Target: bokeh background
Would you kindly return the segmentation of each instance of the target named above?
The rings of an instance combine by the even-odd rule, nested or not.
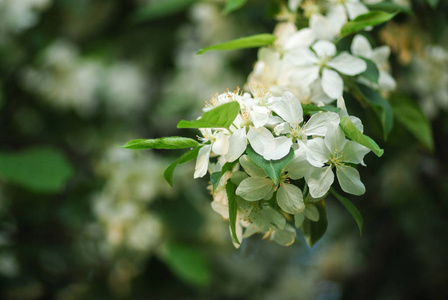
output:
[[[163,180],[163,170],[181,153],[174,151],[131,151],[117,147],[132,139],[179,135],[195,137],[196,131],[175,129],[178,120],[195,118],[211,95],[243,86],[257,58],[257,49],[195,55],[200,48],[251,34],[272,32],[277,22],[274,18],[280,1],[249,1],[243,8],[228,15],[222,13],[225,1],[165,0],[0,0],[0,299],[14,300],[55,299],[61,300],[98,299],[448,299],[448,2],[432,0],[398,1],[414,13],[401,13],[390,22],[370,32],[379,45],[386,44],[392,48],[391,67],[398,84],[397,91],[388,96],[392,104],[404,99],[420,108],[433,132],[402,125],[403,121],[396,114],[394,128],[386,142],[382,137],[379,122],[373,112],[348,103],[349,110],[365,120],[366,130],[386,151],[381,159],[369,154],[361,174],[368,192],[360,197],[349,197],[362,213],[365,221],[362,238],[349,213],[337,201],[327,201],[329,228],[323,239],[310,250],[300,233],[294,246],[283,247],[256,236],[245,241],[240,249],[234,249],[229,236],[228,223],[211,210],[206,180],[192,180],[194,163],[184,164],[176,170],[173,189]]]

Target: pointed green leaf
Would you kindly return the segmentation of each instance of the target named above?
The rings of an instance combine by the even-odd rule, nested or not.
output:
[[[189,148],[194,147],[198,145],[197,141],[190,138],[180,137],[163,137],[165,138],[151,139],[141,139],[131,140],[121,147],[123,148],[136,150],[159,149],[178,149]]]
[[[249,48],[253,48],[265,46],[272,45],[275,40],[276,40],[276,36],[272,34],[258,34],[252,36],[240,38],[238,39],[226,42],[201,49],[197,54],[200,55],[206,52],[213,50],[220,50],[218,51],[227,50],[232,50]]]
[[[246,4],[247,0],[227,0],[223,13],[225,14],[229,14],[229,13],[234,11],[240,8]]]
[[[31,190],[39,192],[57,192],[61,190],[69,179],[75,174],[72,166],[63,153],[55,149],[47,147],[33,147],[13,153],[4,152],[0,152],[0,176],[9,181]]]
[[[403,95],[394,95],[392,98],[393,100],[391,104],[394,110],[396,120],[402,125],[420,142],[428,149],[432,151],[434,149],[434,145],[432,129],[430,123],[426,117],[422,112],[419,106],[409,98]]]
[[[213,192],[216,189],[219,183],[221,178],[224,174],[226,172],[233,169],[233,168],[236,164],[239,161],[236,161],[232,162],[228,162],[223,166],[221,171],[219,172],[215,172],[210,175],[210,180],[212,184],[213,188]]]
[[[173,178],[173,173],[177,165],[185,163],[196,158],[197,158],[199,150],[202,147],[196,147],[187,152],[180,157],[168,166],[164,172],[163,176],[164,176],[165,180],[172,186],[173,185],[172,176]]]
[[[191,121],[182,120],[177,124],[177,128],[229,128],[237,116],[240,111],[240,107],[237,101],[234,101],[221,105],[211,110],[206,112],[198,119]]]
[[[367,27],[377,25],[389,21],[399,12],[389,13],[381,11],[371,11],[367,13],[359,16],[355,18],[355,19],[344,24],[340,32],[341,37],[347,36],[347,35],[355,33]]]
[[[316,206],[319,212],[319,219],[316,223],[307,218],[304,219],[302,224],[300,228],[304,236],[307,243],[311,247],[317,243],[325,233],[327,229],[328,223],[326,215],[326,209],[325,200],[320,201],[315,203]]]
[[[292,149],[286,156],[279,160],[266,160],[261,156],[256,153],[249,145],[246,151],[250,159],[256,164],[263,169],[266,173],[273,181],[275,185],[277,185],[280,177],[283,172],[285,168],[294,157],[294,152]]]
[[[369,9],[370,10],[374,10],[378,11],[378,10],[387,12],[392,13],[399,11],[402,12],[412,15],[413,15],[413,11],[410,8],[396,4],[397,3],[386,1],[381,2],[372,4],[366,4],[366,5]]]
[[[226,191],[228,199],[229,217],[229,221],[232,235],[233,239],[236,243],[240,244],[240,242],[237,236],[236,230],[237,214],[237,197],[235,193],[237,186],[234,184],[229,180],[226,185]]]
[[[379,157],[383,156],[384,150],[380,148],[374,140],[367,136],[361,133],[352,122],[349,117],[342,117],[340,121],[340,126],[344,132],[347,137],[356,142],[368,148],[373,152]]]
[[[372,60],[364,58],[361,58],[366,62],[367,66],[367,70],[360,74],[360,75],[371,81],[375,83],[378,83],[380,73],[379,72],[377,65]]]
[[[388,135],[393,128],[393,124],[394,116],[392,108],[389,102],[376,91],[364,85],[360,84],[359,88],[365,99],[372,107],[375,113],[378,117],[382,125],[384,138],[386,140]]]
[[[163,258],[169,268],[179,277],[189,283],[201,287],[207,287],[211,282],[212,274],[209,263],[206,259],[206,257],[200,248],[178,243],[175,244],[169,243],[163,253]]]
[[[362,237],[362,232],[363,220],[362,216],[358,209],[346,198],[337,193],[332,187],[330,191],[334,197],[342,203],[347,210],[348,210],[355,220],[358,226],[360,234]]]

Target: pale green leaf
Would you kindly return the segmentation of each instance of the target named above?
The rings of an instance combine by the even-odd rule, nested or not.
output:
[[[197,158],[200,147],[195,147],[197,148],[192,149],[184,154],[166,168],[163,175],[165,179],[172,187],[173,183],[173,179],[172,181],[173,173],[174,171],[177,166],[177,165],[185,163],[194,159]]]
[[[347,210],[348,210],[355,220],[358,226],[361,237],[362,235],[363,219],[361,214],[357,208],[346,198],[337,193],[332,187],[330,191],[334,197],[342,203]]]
[[[211,110],[206,112],[198,119],[191,121],[182,120],[177,124],[177,128],[229,128],[237,116],[240,111],[240,107],[237,101],[233,101],[219,106]]]
[[[389,13],[381,11],[371,11],[367,13],[359,16],[355,18],[355,19],[344,24],[340,32],[341,37],[347,36],[347,35],[355,33],[367,27],[376,25],[381,24],[390,20],[399,12]]]
[[[359,75],[364,77],[372,82],[377,83],[378,83],[379,76],[380,74],[377,65],[372,60],[364,58],[361,58],[366,62],[367,66],[367,70],[360,74]]]
[[[74,174],[74,169],[63,153],[56,149],[48,147],[33,147],[21,151],[17,151],[13,153],[5,152],[0,152],[0,176],[8,181],[19,185],[25,188],[39,192],[57,192],[64,188],[65,184]]]
[[[240,8],[246,4],[247,0],[227,0],[223,13],[226,14],[227,14],[236,10]]]
[[[393,13],[398,11],[413,15],[413,11],[409,8],[404,6],[402,6],[393,2],[387,0],[382,2],[371,4],[366,4],[366,6],[370,9],[368,10],[385,11],[391,13]],[[435,1],[433,0],[428,0],[431,1]],[[439,0],[434,0],[437,1]]]
[[[277,229],[275,229],[272,233],[271,237],[274,241],[280,245],[285,246],[289,246],[294,243],[296,235],[296,231],[294,227],[288,224],[287,223],[285,227],[283,230]]]
[[[273,182],[269,178],[261,177],[248,177],[242,181],[236,190],[236,194],[244,199],[248,201],[256,201],[261,200],[268,196],[274,191],[274,187]]]
[[[276,200],[277,198],[277,203],[281,209],[287,213],[291,214],[295,214],[299,213],[305,209],[305,205],[303,201],[303,195],[301,189],[296,186],[292,184],[285,183],[281,183],[279,188],[277,192]]]
[[[285,168],[294,157],[294,152],[292,149],[286,156],[279,160],[266,160],[261,156],[259,155],[249,146],[246,151],[250,159],[257,165],[263,169],[266,173],[273,181],[275,185],[277,185],[280,177],[283,172]]]
[[[206,52],[213,50],[220,50],[218,51],[227,50],[232,50],[249,48],[253,48],[265,46],[272,45],[275,40],[276,40],[276,36],[272,34],[258,34],[252,36],[240,38],[238,39],[226,42],[201,49],[197,54],[200,55]]]
[[[344,132],[347,137],[356,142],[366,147],[376,154],[379,157],[383,156],[384,150],[380,148],[374,140],[367,136],[361,133],[352,122],[349,117],[342,117],[340,121],[340,126]]]
[[[306,218],[303,222],[300,228],[304,236],[307,243],[311,247],[317,243],[322,237],[325,233],[327,229],[328,223],[326,213],[326,209],[325,200],[320,201],[315,203],[316,206],[319,212],[319,220],[316,222],[310,220],[310,219]]]
[[[393,100],[391,104],[394,110],[396,120],[402,125],[420,142],[428,149],[432,151],[434,147],[433,135],[431,126],[428,120],[421,110],[420,107],[409,98],[403,95],[394,95],[392,98]]]
[[[121,147],[123,148],[136,150],[159,149],[179,149],[196,147],[199,143],[197,141],[190,138],[180,137],[166,137],[155,139],[141,139],[131,140]]]

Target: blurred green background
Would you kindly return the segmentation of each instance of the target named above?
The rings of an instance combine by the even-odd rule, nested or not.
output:
[[[179,135],[195,137],[196,131],[176,129],[177,120],[195,118],[211,95],[243,85],[257,58],[257,49],[195,55],[200,48],[251,34],[272,32],[276,23],[273,16],[280,1],[249,1],[242,9],[227,15],[223,14],[224,1],[166,0],[0,0],[0,299],[293,299],[448,299],[448,30],[448,2],[428,1],[439,5],[433,8],[425,1],[401,1],[413,8],[414,14],[400,14],[391,22],[370,33],[380,43],[392,47],[392,72],[398,83],[398,91],[389,98],[394,107],[406,100],[421,108],[431,125],[433,138],[417,128],[402,125],[402,116],[396,115],[394,128],[387,141],[383,140],[375,114],[348,102],[349,110],[364,118],[367,132],[385,149],[384,157],[366,156],[367,166],[360,172],[368,192],[362,197],[349,197],[365,217],[364,234],[360,237],[354,220],[339,203],[327,201],[329,228],[323,239],[311,250],[300,235],[293,246],[283,247],[256,236],[245,241],[239,250],[233,249],[227,223],[211,210],[206,180],[193,180],[193,162],[176,169],[174,189],[163,180],[163,170],[181,153],[162,151],[131,151],[116,147],[132,139]]]

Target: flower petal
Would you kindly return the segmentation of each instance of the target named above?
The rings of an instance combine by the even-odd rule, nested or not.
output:
[[[321,167],[329,160],[331,153],[325,143],[324,139],[320,138],[315,138],[307,141],[306,145],[303,143],[299,146],[304,148],[306,152],[308,162],[312,165],[316,167]]]
[[[324,91],[330,98],[335,99],[342,95],[343,91],[343,81],[342,79],[337,72],[334,71],[326,68],[324,68],[322,74],[322,88]]]
[[[392,91],[396,89],[396,82],[392,76],[387,72],[385,71],[380,71],[378,82],[378,84],[381,90],[388,91]]]
[[[222,132],[218,132],[217,136],[216,134],[216,139],[214,143],[213,142],[212,151],[215,153],[219,155],[224,155],[228,152],[229,148],[229,136]]]
[[[284,58],[284,62],[288,65],[297,66],[306,66],[313,65],[319,62],[318,61],[318,60],[315,53],[313,53],[310,49],[306,48],[299,48],[292,50],[285,54]]]
[[[270,105],[271,109],[284,120],[292,124],[297,124],[303,122],[303,110],[301,104],[299,100],[295,95],[290,92],[285,92],[279,100]]]
[[[327,133],[324,140],[326,145],[330,151],[331,154],[342,151],[347,141],[346,141],[344,132],[342,130],[339,126],[329,126],[327,130]]]
[[[339,115],[335,113],[331,112],[321,112],[313,115],[303,127],[303,133],[308,136],[316,135],[319,136],[325,136],[327,131],[327,127],[330,123],[334,126],[338,125],[340,121]]]
[[[381,66],[388,61],[390,54],[390,48],[387,46],[382,46],[374,49],[372,53],[372,60],[377,64],[380,66]]]
[[[237,195],[248,201],[257,201],[262,199],[274,191],[274,185],[272,180],[268,178],[264,177],[250,177],[243,180],[240,184],[236,190],[236,195]]]
[[[356,164],[360,164],[364,166],[365,166],[363,159],[366,154],[370,152],[370,149],[358,143],[353,141],[348,141],[345,145],[343,149],[344,155],[345,153],[344,161],[347,162]]]
[[[247,144],[246,128],[244,127],[243,127],[234,132],[231,136],[229,140],[229,147],[228,151],[225,155],[225,157],[226,161],[231,162],[232,162],[239,158],[244,152],[246,150]]]
[[[267,122],[269,118],[270,114],[270,110],[267,108],[262,106],[254,105],[251,110],[250,113],[251,118],[254,125],[257,128],[264,126]]]
[[[285,171],[286,172],[288,172],[288,176],[293,179],[296,180],[304,177],[311,169],[311,164],[308,162],[306,153],[304,148],[300,148],[294,152],[294,156],[292,161],[286,166]]]
[[[330,61],[327,65],[346,75],[354,76],[363,72],[367,69],[367,65],[365,61],[361,59],[351,55],[346,52],[342,52],[342,53]]]
[[[343,191],[350,194],[357,195],[361,195],[365,193],[365,185],[361,182],[359,172],[355,169],[351,167],[347,166],[337,166],[337,175],[338,181]]]
[[[303,195],[301,189],[294,185],[286,183],[281,183],[279,188],[277,191],[277,203],[282,210],[288,213],[293,214],[299,213],[305,209],[305,205],[303,201]]]
[[[330,166],[320,168],[316,168],[307,176],[305,178],[308,185],[311,196],[315,198],[319,198],[324,196],[328,191],[330,187],[334,181],[334,175],[332,171]]]
[[[359,2],[345,2],[345,4],[349,17],[350,20],[352,20],[356,18],[358,16],[366,13],[369,12],[368,8],[363,4]]]
[[[354,55],[359,56],[366,58],[371,58],[372,56],[372,48],[367,38],[362,35],[358,34],[354,38],[351,45],[351,51]]]
[[[299,48],[307,48],[314,42],[315,38],[313,32],[310,28],[304,28],[300,30],[291,35],[286,41],[284,47],[285,50],[289,50]]]
[[[309,85],[315,81],[319,76],[319,67],[316,65],[312,65],[310,66],[303,66],[297,67],[291,70],[290,76],[289,78],[290,82],[292,85],[300,88],[305,87]]]
[[[253,162],[252,161],[248,156],[249,155],[244,155],[240,157],[239,162],[243,168],[246,173],[253,177],[267,177],[267,175],[265,171],[260,167]]]
[[[312,47],[312,48],[315,52],[319,58],[329,57],[333,57],[336,53],[336,47],[333,43],[326,40],[318,40]]]
[[[195,178],[200,178],[204,176],[207,172],[208,168],[209,159],[212,146],[210,145],[206,145],[199,149],[199,150],[195,168],[194,177]]]

